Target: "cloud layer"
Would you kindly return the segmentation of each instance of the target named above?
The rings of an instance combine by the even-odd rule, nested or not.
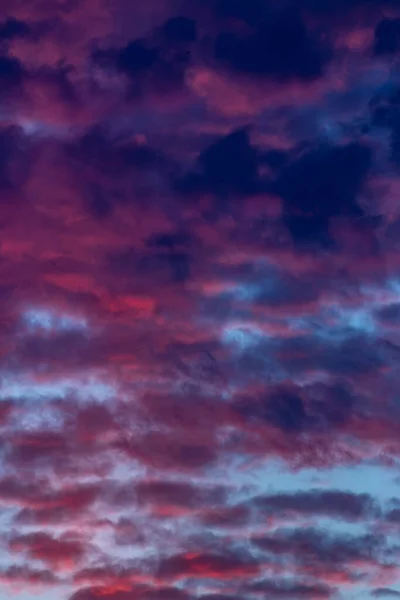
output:
[[[1,506],[0,597],[27,600],[216,600],[386,598],[400,596],[398,564],[400,425],[398,389],[400,349],[399,193],[400,135],[400,3],[396,0],[228,0],[74,1],[4,0],[0,7],[0,502]]]

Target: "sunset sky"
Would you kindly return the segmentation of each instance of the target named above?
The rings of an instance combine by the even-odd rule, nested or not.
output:
[[[400,596],[400,0],[0,0],[0,600],[387,600]]]

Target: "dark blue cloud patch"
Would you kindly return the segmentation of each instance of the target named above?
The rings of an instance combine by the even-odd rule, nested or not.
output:
[[[0,97],[6,92],[10,90],[14,89],[22,84],[24,79],[24,70],[23,65],[16,59],[4,55],[0,57],[0,81],[2,89],[0,92]]]
[[[101,127],[94,127],[85,132],[81,137],[76,140],[67,148],[72,158],[96,167],[100,169],[102,173],[107,172],[120,175],[130,169],[143,170],[160,167],[163,161],[161,153],[160,153],[149,145],[143,144],[124,136],[116,137],[112,135],[105,129]]]
[[[242,527],[249,524],[251,520],[251,511],[249,507],[242,504],[233,506],[218,507],[214,509],[203,512],[200,516],[199,519],[204,526],[225,530],[234,527]]]
[[[280,81],[286,81],[294,79],[309,81],[322,76],[331,56],[330,49],[308,30],[300,11],[291,8],[272,11],[254,29],[249,35],[242,36],[231,32],[222,32],[215,41],[215,58],[219,63],[236,72],[258,77],[267,77]],[[253,20],[258,12],[256,8]],[[249,14],[245,15],[248,21]]]
[[[373,153],[368,146],[355,142],[347,145],[330,147],[322,147],[306,152],[283,168],[274,185],[275,192],[283,199],[285,207],[285,221],[295,243],[303,243],[315,239],[328,240],[330,220],[334,217],[343,216],[351,218],[358,218],[365,215],[358,202],[358,198],[372,165]]]
[[[23,21],[13,18],[8,18],[7,20],[0,24],[0,40],[6,41],[29,36],[31,33],[31,29],[29,25]]]
[[[31,168],[31,158],[29,142],[25,137],[22,130],[17,126],[6,126],[0,127],[0,189],[4,192],[19,189],[25,182]]]
[[[246,23],[251,27],[255,27],[259,25],[260,21],[264,20],[267,10],[267,2],[263,0],[213,0],[213,7],[216,15],[221,18],[230,19],[237,19]]]
[[[166,233],[154,234],[147,242],[147,246],[151,254],[155,260],[161,263],[167,263],[170,269],[172,280],[179,284],[185,282],[190,279],[192,265],[194,261],[194,252],[200,243],[189,233],[177,231],[173,233]]]
[[[330,338],[328,330],[325,337],[322,332],[318,338],[311,336],[295,336],[278,343],[275,352],[276,361],[293,377],[305,371],[318,371],[342,378],[354,377],[377,373],[386,363],[388,356],[384,347],[366,335],[355,335],[338,339]]]
[[[110,255],[107,260],[109,267],[115,276],[125,278],[134,281],[138,277],[142,278],[143,282],[156,279],[160,284],[179,283],[183,283],[189,280],[191,273],[192,257],[189,251],[182,250],[172,250],[168,248],[152,249],[143,253],[133,248],[127,248],[125,251]]]
[[[400,304],[396,303],[394,304],[390,304],[381,308],[376,311],[376,317],[382,322],[387,325],[393,325],[400,324]]]
[[[390,19],[388,18],[380,21],[375,30],[374,51],[376,55],[384,55],[396,53],[400,48],[400,19]]]
[[[149,70],[157,64],[159,57],[156,49],[147,47],[142,41],[132,41],[118,53],[117,60],[117,67],[128,75],[133,77]]]
[[[204,506],[212,506],[215,504],[223,505],[226,501],[228,491],[223,488],[204,488],[186,483],[157,480],[139,482],[134,490],[139,503],[144,504],[162,507],[174,507],[190,509],[202,508]]]
[[[385,515],[385,520],[393,524],[400,524],[400,510],[399,508],[395,508],[391,510]]]
[[[216,141],[200,153],[195,169],[184,177],[179,184],[180,190],[187,193],[206,192],[211,192],[221,199],[230,196],[249,196],[259,193],[266,187],[259,174],[259,169],[261,154],[251,143],[248,129],[244,128],[234,131]]]
[[[167,186],[170,178],[169,173],[171,166],[162,152],[145,143],[141,143],[129,135],[114,136],[105,127],[98,126],[90,128],[74,141],[68,143],[63,147],[78,183],[83,187],[87,201],[87,208],[96,218],[104,219],[110,216],[117,205],[140,203],[146,195],[150,195],[161,181]],[[132,184],[130,188],[124,184],[127,180]],[[133,189],[137,189],[137,193],[132,193]]]
[[[286,433],[300,433],[307,425],[309,420],[306,411],[301,393],[299,389],[291,389],[282,387],[266,391],[265,393],[255,397],[244,397],[238,400],[234,407],[240,415],[250,422],[257,422],[269,424],[281,430]]]
[[[286,432],[299,432],[303,430],[307,422],[307,416],[302,397],[296,392],[289,390],[281,390],[271,396],[268,411],[269,421],[274,425]]]
[[[352,13],[355,13],[360,18],[364,12],[367,13],[372,13],[372,15],[380,14],[381,8],[398,8],[400,4],[399,0],[300,0],[301,5],[306,9],[310,11],[315,15],[322,16],[334,17],[336,13],[347,16]]]
[[[255,504],[264,510],[269,511],[273,514],[296,513],[303,515],[316,515],[342,519],[351,521],[368,517],[376,513],[377,508],[372,498],[367,494],[356,494],[335,490],[309,490],[311,491],[288,494],[283,493],[269,496],[259,497],[255,499]]]
[[[302,386],[290,386],[284,385],[272,386],[263,394],[251,396],[244,396],[236,401],[234,408],[246,421],[262,423],[275,427],[288,435],[302,434],[315,435],[324,432],[338,430],[348,423],[352,416],[358,409],[358,399],[345,384],[339,382],[330,384],[319,383]]]
[[[255,545],[280,560],[284,557],[290,557],[296,563],[306,565],[317,571],[323,566],[335,569],[349,561],[360,560],[372,560],[376,558],[379,552],[383,548],[385,540],[382,536],[368,534],[360,537],[333,535],[324,530],[308,529],[286,530],[281,529],[271,536],[255,536],[252,541]]]
[[[286,600],[294,600],[298,598],[330,598],[335,591],[335,590],[327,585],[315,583],[316,584],[308,584],[293,580],[279,580],[275,581],[271,580],[263,580],[261,581],[257,581],[246,586],[246,590],[251,593],[264,594],[269,598]]]
[[[127,77],[129,84],[129,98],[136,99],[150,93],[164,94],[169,93],[184,87],[186,70],[191,65],[191,51],[193,44],[197,39],[197,25],[195,21],[183,16],[179,16],[170,19],[161,26],[153,31],[145,38],[132,40],[125,46],[121,48],[110,48],[106,50],[98,50],[93,55],[93,61],[106,69],[113,68]]]
[[[370,101],[370,120],[372,131],[386,130],[388,133],[388,160],[397,165],[400,164],[400,90],[397,84],[390,83],[385,91],[377,93]]]
[[[178,42],[194,42],[197,38],[197,25],[195,20],[180,16],[168,20],[163,26],[162,31],[167,39]]]
[[[337,383],[327,384],[318,383],[313,385],[307,390],[309,398],[308,409],[313,427],[320,431],[325,429],[334,428],[339,428],[346,424],[357,409],[357,399],[347,385],[338,381]]]

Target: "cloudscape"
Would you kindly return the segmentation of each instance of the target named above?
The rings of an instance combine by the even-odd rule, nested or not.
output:
[[[7,600],[362,600],[400,597],[400,0],[1,0],[0,15],[0,599]]]

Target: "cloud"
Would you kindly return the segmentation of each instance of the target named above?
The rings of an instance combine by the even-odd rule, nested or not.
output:
[[[308,31],[300,11],[291,8],[287,10],[276,11],[266,15],[248,36],[244,37],[231,33],[221,33],[217,38],[215,44],[215,58],[224,65],[238,72],[263,77],[272,77],[279,81],[294,79],[310,80],[322,76],[325,67],[330,57],[329,48],[325,47],[319,39]]]
[[[204,526],[222,529],[234,527],[242,527],[251,522],[251,509],[244,505],[236,505],[238,506],[224,507],[220,507],[213,509],[206,510],[205,512],[200,515],[200,519]]]
[[[357,201],[360,192],[368,174],[372,160],[372,150],[366,146],[358,143],[353,143],[345,146],[321,148],[306,152],[291,164],[283,169],[275,185],[276,192],[283,198],[285,204],[286,222],[294,241],[299,243],[315,238],[323,240],[329,236],[329,221],[334,217],[343,215],[348,217],[359,218],[363,216],[363,212]]]
[[[314,491],[312,490],[306,493],[299,493],[290,495],[280,494],[255,498],[258,506],[272,514],[289,513],[307,514],[316,516],[321,515],[351,520],[351,521],[373,515],[376,510],[372,498],[367,495],[355,495],[348,493],[337,491]]]
[[[262,191],[263,185],[258,173],[259,156],[257,150],[251,146],[248,132],[245,128],[232,132],[205,149],[198,158],[198,170],[187,175],[181,184],[184,190],[191,191],[208,191],[223,196],[230,193],[237,195],[252,195]]]
[[[339,383],[333,386],[317,385],[303,386],[299,387],[286,385],[272,386],[256,395],[238,399],[235,408],[246,421],[250,421],[269,424],[286,433],[294,435],[323,429],[330,430],[342,427],[351,418],[355,405],[356,400],[344,384]]]
[[[399,31],[400,21],[397,19],[383,19],[377,26],[375,32],[375,42],[374,51],[376,55],[379,55],[395,53],[399,48]]]
[[[169,19],[146,38],[132,40],[124,47],[117,49],[98,50],[93,55],[94,62],[105,69],[114,68],[120,73],[126,76],[129,82],[128,95],[131,99],[139,98],[144,94],[167,94],[185,87],[185,74],[191,63],[191,48],[197,37],[196,21],[183,16]]]
[[[110,600],[128,600],[132,595],[131,591],[118,591],[108,593],[107,587],[104,591],[102,588],[89,587],[91,588],[87,588],[81,589],[76,592],[71,596],[70,600],[94,600],[104,595],[104,592],[107,592],[107,594],[110,598]]]
[[[266,552],[276,556],[278,560],[283,556],[290,556],[295,562],[303,565],[307,564],[310,572],[318,573],[321,568],[321,575],[324,570],[335,569],[340,566],[345,566],[354,561],[364,561],[374,560],[382,545],[382,538],[372,535],[367,535],[362,537],[340,536],[332,536],[325,532],[308,529],[293,531],[279,531],[274,535],[267,537],[258,536],[253,539],[253,543]]]
[[[329,598],[334,592],[334,590],[328,586],[322,584],[308,585],[293,581],[267,581],[258,582],[248,587],[248,592],[264,593],[268,594],[271,598],[295,598],[302,597]]]
[[[158,575],[161,579],[172,580],[177,580],[188,577],[192,577],[214,579],[221,579],[244,576],[251,574],[256,574],[259,570],[259,566],[256,562],[245,557],[235,556],[230,556],[226,553],[221,555],[215,554],[207,554],[200,553],[193,555],[179,555],[173,556],[161,562],[159,568]]]
[[[0,579],[3,583],[7,583],[13,585],[24,585],[28,587],[35,586],[55,586],[59,581],[53,572],[49,570],[30,569],[29,567],[23,566],[12,565],[0,574]]]
[[[12,17],[4,21],[0,26],[0,38],[3,40],[12,40],[16,38],[22,38],[31,34],[31,30],[28,24]]]
[[[17,592],[82,600],[234,600],[257,597],[292,598],[379,595],[396,590],[398,506],[399,410],[398,402],[399,308],[398,233],[399,92],[396,72],[399,2],[305,0],[280,6],[270,0],[157,0],[141,3],[78,0],[64,3],[6,0],[0,4],[0,458],[1,547],[0,598]]]
[[[141,482],[136,486],[135,493],[139,503],[152,504],[166,507],[187,508],[200,506],[203,504],[223,503],[225,495],[223,489],[216,488],[215,490],[200,489],[196,486],[183,483],[163,481],[149,481],[147,482]]]
[[[400,595],[400,592],[397,591],[389,588],[377,588],[372,591],[372,595],[375,597],[396,597]]]
[[[26,552],[30,557],[43,562],[53,569],[57,569],[73,566],[82,558],[84,551],[82,544],[77,540],[62,538],[57,539],[47,534],[38,532],[12,537],[9,543],[10,550],[13,552]]]
[[[95,587],[85,588],[77,591],[69,600],[93,600],[105,595],[109,596],[111,600],[129,600],[134,593],[139,598],[151,600],[171,600],[169,599],[185,600],[191,597],[177,588],[162,588],[154,589],[138,586],[133,588],[119,591],[107,588]]]

